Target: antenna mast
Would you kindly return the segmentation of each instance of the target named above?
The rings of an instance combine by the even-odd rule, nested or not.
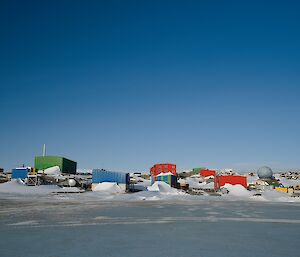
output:
[[[46,144],[44,144],[43,147],[43,157],[47,156],[46,155]]]

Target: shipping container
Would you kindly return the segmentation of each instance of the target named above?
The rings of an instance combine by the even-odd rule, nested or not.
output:
[[[241,185],[246,188],[247,188],[247,178],[246,176],[234,175],[226,175],[222,176],[215,176],[215,189],[218,189],[226,184],[237,185]]]
[[[25,168],[21,167],[23,168],[18,168],[12,169],[12,177],[10,178],[15,179],[19,179],[17,178],[23,179],[27,178],[29,171],[30,173],[30,168],[24,167]]]
[[[166,183],[170,185],[172,187],[177,188],[177,176],[169,174],[167,175],[162,175],[156,176],[152,176],[151,179],[152,184],[153,184],[157,181],[161,181]]]
[[[288,188],[284,187],[275,187],[275,190],[278,191],[285,192],[283,193],[288,193]]]
[[[55,166],[59,166],[60,169],[62,173],[76,174],[77,164],[76,162],[63,157],[55,156],[38,156],[36,157],[35,158],[35,169],[40,170],[44,170],[51,167]]]
[[[101,169],[93,169],[92,174],[92,183],[112,182],[114,182],[118,184],[129,184],[130,182],[130,178],[129,173],[120,172],[108,171]]]
[[[164,163],[166,164],[156,164],[152,167],[150,169],[150,175],[156,176],[160,174],[161,173],[167,173],[169,172],[173,174],[174,175],[178,174],[176,172],[176,164]]]
[[[203,177],[208,177],[212,176],[215,177],[216,173],[216,171],[215,170],[203,169],[201,170],[200,171],[200,175]]]

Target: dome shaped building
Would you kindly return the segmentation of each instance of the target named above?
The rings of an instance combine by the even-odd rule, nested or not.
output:
[[[272,169],[266,166],[262,166],[264,167],[260,167],[257,172],[258,177],[261,179],[271,179],[273,178],[273,174]]]

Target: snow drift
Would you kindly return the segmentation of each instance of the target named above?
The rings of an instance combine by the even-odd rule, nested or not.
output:
[[[171,187],[166,183],[162,181],[156,181],[152,186],[148,186],[147,189],[148,191],[153,192],[158,192],[170,194],[182,194],[182,192],[180,192],[176,189]]]
[[[46,194],[50,193],[55,192],[61,189],[61,188],[55,185],[46,185],[36,186],[30,187],[32,186],[28,186],[20,179],[14,179],[10,181],[5,183],[0,184],[0,193],[15,194],[20,194],[24,195],[31,194]]]
[[[229,191],[228,194],[232,196],[245,197],[250,197],[251,195],[251,194],[246,188],[241,185],[237,184],[238,185],[234,185],[228,184],[226,183],[223,188],[225,188]]]
[[[101,183],[100,183],[93,188],[93,191],[99,192],[114,193],[121,193],[122,191],[122,190],[116,183],[110,182],[103,182]]]

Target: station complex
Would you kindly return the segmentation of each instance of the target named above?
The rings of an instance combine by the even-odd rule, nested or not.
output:
[[[263,191],[272,190],[283,192],[293,196],[299,196],[300,183],[298,184],[300,178],[297,172],[282,173],[276,177],[270,167],[263,166],[255,172],[250,172],[246,174],[239,174],[232,170],[216,170],[204,168],[194,168],[190,170],[181,172],[177,172],[177,165],[173,163],[164,163],[154,164],[149,170],[149,172],[138,172],[128,173],[120,171],[115,171],[103,169],[95,169],[85,172],[77,171],[77,162],[64,157],[43,155],[34,157],[34,167],[21,167],[15,168],[10,172],[6,172],[0,168],[0,183],[6,182],[11,180],[18,179],[28,186],[34,186],[54,184],[65,188],[70,187],[76,187],[83,191],[100,191],[106,188],[108,183],[115,184],[121,192],[132,192],[145,191],[154,184],[165,184],[171,187],[189,194],[200,195],[205,193],[215,195],[227,193],[228,185],[242,187],[246,190],[252,191],[256,190],[258,194]]]

